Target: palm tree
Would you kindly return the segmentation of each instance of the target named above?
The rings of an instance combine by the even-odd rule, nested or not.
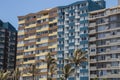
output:
[[[35,74],[39,73],[39,69],[37,69],[35,64],[32,64],[32,65],[26,68],[25,68],[23,72],[27,74],[28,73],[32,74],[32,76],[33,80],[35,80]]]
[[[76,80],[77,73],[77,69],[81,64],[83,62],[87,61],[87,58],[85,56],[87,52],[86,51],[84,52],[80,49],[78,49],[74,51],[72,58],[66,59],[67,60],[74,64],[75,64],[75,80]]]
[[[38,70],[35,65],[36,64],[32,64],[30,68],[29,66],[29,73],[31,73],[33,78],[33,80],[35,80],[35,74],[39,73],[38,72]]]
[[[66,64],[63,69],[62,71],[63,75],[61,76],[64,76],[59,79],[63,80],[67,80],[67,79],[75,70],[76,69],[72,68],[71,64]]]
[[[7,72],[1,71],[0,72],[0,80],[7,80],[10,74],[10,71],[5,71]]]
[[[56,73],[57,69],[55,64],[52,64],[50,67],[50,80],[52,80],[52,76]]]
[[[14,80],[19,80],[21,73],[19,69],[20,68],[16,68],[13,74],[13,76]]]
[[[50,74],[49,76],[50,70],[50,65],[55,64],[56,64],[56,60],[51,56],[51,53],[48,53],[46,56],[46,60],[44,60],[42,61],[47,63],[47,80],[51,79],[50,78]]]

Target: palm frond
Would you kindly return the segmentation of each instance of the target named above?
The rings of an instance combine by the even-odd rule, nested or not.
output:
[[[5,71],[7,72],[1,71],[0,72],[0,79],[3,80],[7,80],[10,74],[10,71]]]
[[[67,79],[74,71],[74,70],[71,65],[72,64],[66,64],[63,69],[62,72],[65,79]]]

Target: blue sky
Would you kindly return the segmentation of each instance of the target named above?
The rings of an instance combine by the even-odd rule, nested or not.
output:
[[[14,26],[15,26],[17,30],[18,26],[18,23],[17,16],[20,16],[25,15],[32,12],[32,13],[37,12],[44,9],[51,8],[56,6],[60,6],[65,5],[72,3],[76,1],[82,1],[80,0],[1,0],[0,5],[0,19],[4,21],[5,22],[9,22]],[[117,4],[117,0],[106,0],[107,7],[109,7],[116,6]]]

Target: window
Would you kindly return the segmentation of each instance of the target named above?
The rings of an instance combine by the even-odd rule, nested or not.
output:
[[[116,46],[111,46],[111,50],[117,50],[118,47]]]
[[[98,53],[105,52],[107,50],[104,48],[99,48],[98,51]]]
[[[111,73],[114,74],[119,74],[119,70],[112,70]]]
[[[116,23],[111,23],[110,25],[110,29],[112,29],[116,27]]]
[[[99,31],[101,31],[106,30],[106,26],[100,26],[96,29]]]
[[[95,52],[97,50],[95,49],[91,49],[91,52]]]
[[[97,24],[100,24],[105,22],[104,18],[99,19],[97,20]]]
[[[110,21],[115,21],[117,18],[117,16],[111,16],[110,19]]]
[[[98,34],[98,38],[104,38],[105,37],[105,33],[100,33],[102,34]]]
[[[118,39],[111,39],[111,42],[117,42]]]
[[[119,66],[119,63],[117,62],[113,62],[112,61],[111,66]]]
[[[97,45],[98,43],[98,47],[100,45],[105,45],[106,43],[106,41],[104,40],[100,40],[102,41],[98,41]]]
[[[112,31],[111,34],[112,35],[116,35],[118,33],[116,31]]]

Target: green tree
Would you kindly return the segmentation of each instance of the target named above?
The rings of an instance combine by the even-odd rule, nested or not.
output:
[[[86,51],[82,51],[81,49],[78,49],[74,51],[73,56],[68,59],[65,60],[67,60],[74,64],[75,64],[75,80],[76,80],[77,73],[77,69],[81,64],[83,62],[87,61],[87,58],[85,57],[87,53]]]
[[[0,80],[7,80],[9,78],[10,72],[11,71],[5,71],[7,72],[1,71],[0,72]]]

